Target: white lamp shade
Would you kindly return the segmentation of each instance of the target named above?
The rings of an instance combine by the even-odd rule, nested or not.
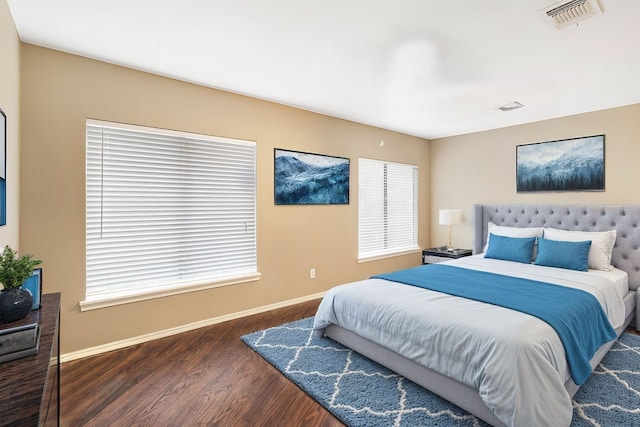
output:
[[[462,209],[448,209],[444,210],[439,210],[439,225],[451,225],[460,224],[462,221]]]

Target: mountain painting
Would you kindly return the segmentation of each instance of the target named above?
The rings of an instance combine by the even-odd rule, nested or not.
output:
[[[6,225],[6,197],[7,193],[6,180],[7,176],[6,171],[6,157],[7,141],[6,116],[0,108],[0,226]]]
[[[275,205],[306,205],[329,204],[349,204],[349,180],[350,174],[348,158],[337,157],[277,149],[275,149]]]
[[[517,192],[550,191],[604,191],[604,135],[586,137],[516,146],[516,153]]]

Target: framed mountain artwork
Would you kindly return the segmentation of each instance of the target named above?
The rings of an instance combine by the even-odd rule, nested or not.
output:
[[[605,191],[605,174],[604,151],[605,135],[590,136],[522,145],[516,146],[516,170],[517,192],[566,191]]]
[[[0,108],[0,226],[6,225],[6,214],[7,210],[6,203],[6,195],[7,191],[6,180],[7,176],[6,171],[6,160],[7,138],[7,121],[6,116]]]
[[[274,152],[274,199],[276,205],[315,205],[338,204],[349,204],[350,159],[346,158],[280,149],[276,148]]]

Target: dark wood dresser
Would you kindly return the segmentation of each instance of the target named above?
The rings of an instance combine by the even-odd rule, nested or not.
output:
[[[60,293],[42,295],[41,308],[30,312],[25,319],[7,324],[0,325],[0,327],[9,327],[23,324],[38,323],[40,327],[39,350],[37,354],[5,362],[0,364],[0,426],[59,426],[59,393],[60,389],[59,376],[60,367],[59,338]]]

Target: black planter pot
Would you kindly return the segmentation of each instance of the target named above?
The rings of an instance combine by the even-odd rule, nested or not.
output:
[[[22,319],[29,313],[33,304],[33,295],[28,291],[21,288],[13,288],[11,289],[3,289],[0,293],[0,323],[7,323]]]

